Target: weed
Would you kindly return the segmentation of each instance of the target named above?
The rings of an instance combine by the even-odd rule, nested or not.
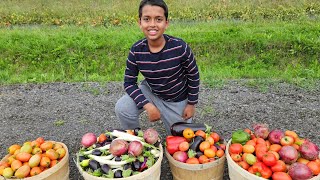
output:
[[[56,120],[54,123],[55,126],[60,126],[64,125],[65,121],[63,120]]]

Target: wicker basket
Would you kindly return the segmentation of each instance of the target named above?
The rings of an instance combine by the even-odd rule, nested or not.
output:
[[[64,143],[51,141],[52,142],[61,144],[66,151],[66,153],[62,160],[54,166],[44,171],[37,175],[32,177],[25,178],[22,180],[69,180],[69,154],[67,146]],[[0,176],[0,180],[18,180],[16,179],[11,179],[5,178],[2,176]],[[4,160],[6,159],[10,156],[8,155],[1,160]]]
[[[226,160],[225,155],[215,161],[209,163],[201,164],[188,164],[177,161],[169,154],[167,150],[165,150],[166,157],[167,157],[169,162],[170,168],[172,172],[174,180],[222,180],[223,178],[224,170],[225,158]]]
[[[228,171],[230,179],[231,180],[266,180],[266,179],[252,174],[240,167],[237,163],[233,161],[229,153],[229,147],[231,143],[231,140],[229,140],[229,141],[226,148],[226,154],[225,152],[227,159],[228,167]],[[320,180],[320,175],[317,176],[310,179],[308,180]]]

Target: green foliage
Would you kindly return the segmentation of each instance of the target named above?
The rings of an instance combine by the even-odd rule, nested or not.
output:
[[[264,85],[267,79],[282,80],[303,86],[320,78],[320,23],[319,19],[320,11],[320,2],[316,0],[297,1],[293,0],[280,1],[260,0],[254,1],[236,0],[226,0],[222,1],[214,0],[166,0],[169,7],[170,25],[166,33],[182,38],[189,44],[195,54],[200,71],[202,83],[212,87],[223,87],[224,80],[243,78],[260,80],[248,83],[249,86]],[[128,51],[132,43],[144,37],[136,24],[138,17],[137,11],[140,0],[125,0],[121,1],[113,0],[76,0],[62,1],[28,0],[24,1],[12,0],[2,0],[0,6],[0,84],[19,83],[35,83],[65,81],[63,82],[122,81]],[[97,89],[92,89],[92,93],[96,95],[100,93]]]
[[[61,0],[50,1],[44,0],[27,0],[23,1],[15,0],[2,0],[0,3],[0,26],[34,24],[57,25],[74,25],[81,26],[85,25],[98,26],[111,26],[115,25],[120,26],[124,24],[135,24],[138,16],[138,5],[141,0],[67,0],[69,1]],[[302,1],[294,0],[279,1],[261,0],[250,1],[246,0],[187,0],[167,0],[170,19],[174,21],[179,20],[189,21],[192,20],[224,20],[229,19],[249,21],[274,20],[282,20],[286,21],[306,19],[319,19],[320,11],[320,2],[317,0],[306,0]]]
[[[183,38],[193,48],[201,73],[202,81],[209,85],[217,84],[216,79],[253,78],[277,78],[289,80],[295,78],[320,79],[320,66],[319,62],[320,50],[319,30],[320,22],[316,21],[276,22],[265,22],[257,23],[234,21],[212,21],[210,22],[173,22],[166,33]],[[83,27],[71,26],[57,27],[35,26],[31,28],[22,27],[4,28],[0,29],[0,52],[0,78],[0,83],[52,82],[61,81],[122,81],[126,58],[130,47],[136,40],[144,37],[136,25],[127,25],[120,27]]]

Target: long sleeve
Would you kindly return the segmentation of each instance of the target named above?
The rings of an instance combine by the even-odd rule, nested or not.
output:
[[[200,80],[198,68],[192,51],[188,45],[186,45],[185,49],[185,53],[184,57],[186,60],[184,63],[184,67],[186,70],[187,81],[188,87],[187,86],[188,94],[188,104],[197,104],[198,101],[199,89]]]
[[[124,80],[124,88],[126,92],[134,101],[139,109],[149,102],[145,97],[139,88],[137,84],[137,82],[139,71],[136,64],[134,52],[132,47],[131,49],[128,56],[128,57],[126,61],[126,66]]]

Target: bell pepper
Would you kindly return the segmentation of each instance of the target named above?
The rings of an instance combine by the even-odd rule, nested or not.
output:
[[[240,129],[241,130],[238,130],[232,133],[232,143],[239,143],[243,145],[249,140],[250,140],[250,134],[249,134],[246,132]]]
[[[173,154],[178,151],[179,151],[179,144],[183,142],[187,142],[187,139],[183,137],[179,136],[167,136],[166,139],[166,148],[169,153],[170,154],[172,155]]]

